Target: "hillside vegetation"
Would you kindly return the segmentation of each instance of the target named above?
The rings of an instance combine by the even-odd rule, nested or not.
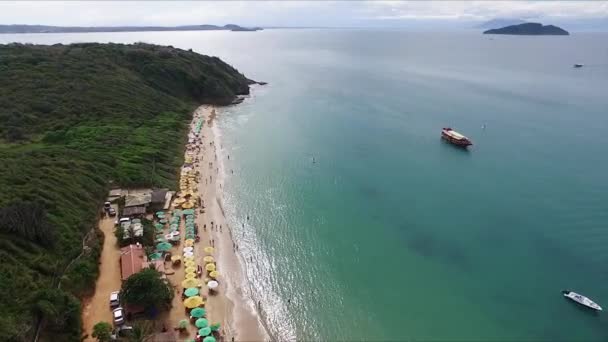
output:
[[[228,104],[239,94],[248,94],[251,81],[220,59],[178,49],[144,44],[79,44],[46,46],[11,44],[0,46],[0,191],[0,298],[3,310],[0,320],[0,341],[19,341],[32,339],[37,321],[42,321],[42,340],[70,341],[80,339],[80,297],[91,292],[98,273],[97,263],[102,239],[95,227],[101,204],[110,185],[174,187],[192,110],[201,103]]]

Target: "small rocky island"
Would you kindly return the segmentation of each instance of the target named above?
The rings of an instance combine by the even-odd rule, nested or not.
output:
[[[539,23],[522,23],[524,24],[512,25],[508,26],[497,29],[492,29],[482,32],[485,34],[495,34],[518,35],[569,35],[569,32],[559,27],[552,25],[543,25]]]

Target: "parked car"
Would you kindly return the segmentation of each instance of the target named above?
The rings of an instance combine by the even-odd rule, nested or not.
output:
[[[118,307],[120,304],[119,295],[119,291],[115,291],[110,293],[110,307],[113,308]]]
[[[111,203],[109,202],[105,202],[104,205],[104,210],[108,211],[111,207]]]
[[[131,326],[124,325],[118,327],[114,329],[111,335],[111,339],[113,340],[117,340],[120,338],[129,337],[133,335],[133,327]]]
[[[122,307],[119,307],[113,310],[113,314],[114,324],[118,326],[124,324],[125,320],[124,315],[124,311]]]
[[[108,211],[108,215],[111,217],[117,216],[116,215],[116,211],[115,209],[111,207]]]
[[[120,219],[115,221],[116,226],[117,225],[121,224],[125,222],[129,222],[130,220],[130,218],[126,217],[122,217],[124,218],[120,218]]]

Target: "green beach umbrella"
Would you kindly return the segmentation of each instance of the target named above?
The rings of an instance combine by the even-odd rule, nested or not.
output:
[[[179,321],[178,326],[180,329],[184,329],[187,328],[189,322],[187,321],[189,320],[183,319]]]
[[[186,209],[182,211],[182,214],[185,215],[192,215],[196,212],[192,209]]]
[[[186,215],[186,220],[192,220],[194,219],[194,215],[190,214],[191,215]]]
[[[216,339],[215,338],[211,336],[208,336],[204,338],[203,341],[204,342],[216,342]]]
[[[208,326],[208,320],[204,318],[198,318],[195,323],[195,326],[198,328],[204,328]]]
[[[198,334],[202,336],[206,336],[210,334],[211,334],[211,329],[209,327],[205,327],[200,329],[199,328]]]
[[[188,288],[185,290],[185,294],[187,297],[191,297],[199,294],[199,289],[197,288]]]
[[[167,251],[171,249],[172,245],[170,243],[164,242],[162,242],[156,245],[157,250],[163,251]]]
[[[177,224],[171,224],[170,227],[172,229],[178,229],[179,227],[179,225]]]
[[[160,211],[156,212],[156,215],[164,215],[165,214],[164,211]]]
[[[191,310],[190,314],[192,317],[199,318],[203,317],[206,313],[205,309],[201,308],[195,308]]]
[[[149,259],[152,260],[157,260],[162,258],[162,254],[160,253],[153,253],[149,255]]]
[[[210,328],[213,331],[219,331],[220,327],[220,323],[215,323],[211,325]]]
[[[160,219],[159,222],[163,224],[167,223],[167,220],[163,218],[164,219]]]

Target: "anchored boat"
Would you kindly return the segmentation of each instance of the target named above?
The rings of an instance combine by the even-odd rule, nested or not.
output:
[[[563,290],[562,293],[565,297],[574,301],[582,305],[587,307],[598,311],[602,311],[602,307],[597,304],[590,299],[589,298],[577,293],[567,290]]]
[[[442,138],[451,143],[458,146],[465,147],[472,145],[472,142],[465,136],[459,133],[448,127],[449,128],[443,128],[442,131]]]

